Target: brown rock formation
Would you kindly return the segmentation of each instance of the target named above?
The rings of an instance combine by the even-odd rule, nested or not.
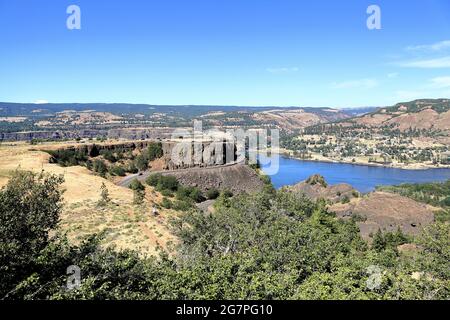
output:
[[[171,175],[176,177],[181,184],[197,187],[201,190],[204,191],[215,188],[221,190],[229,190],[236,194],[245,192],[248,193],[257,192],[263,188],[264,184],[254,170],[243,164],[235,164],[226,166],[188,169],[171,171],[167,172],[162,172],[163,175]]]
[[[312,199],[316,200],[322,198],[331,202],[329,209],[336,213],[337,217],[345,219],[349,218],[353,216],[360,218],[358,223],[362,236],[367,239],[379,229],[383,231],[396,231],[399,227],[405,234],[416,234],[420,232],[423,227],[433,222],[434,218],[434,213],[433,208],[429,206],[408,198],[396,194],[383,192],[373,192],[361,197],[349,184],[340,184],[332,186],[327,185],[326,181],[321,176],[315,175],[305,181],[286,189],[296,192],[301,193]]]
[[[329,186],[323,177],[319,175],[313,175],[305,181],[297,184],[293,186],[287,187],[287,189],[298,193],[303,194],[309,198],[316,200],[320,199],[320,198],[328,200],[333,203],[353,198],[359,194],[353,187],[348,184],[341,184]]]
[[[428,206],[408,198],[396,194],[383,192],[374,192],[346,204],[335,204],[329,208],[336,213],[338,217],[344,218],[350,215],[361,217],[364,221],[358,222],[363,238],[368,238],[371,233],[373,234],[379,229],[383,231],[394,231],[400,228],[405,234],[416,234],[420,232],[423,227],[433,222],[434,218],[433,210]]]

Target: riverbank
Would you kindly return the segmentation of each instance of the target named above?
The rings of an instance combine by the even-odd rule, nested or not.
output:
[[[336,159],[323,156],[319,154],[312,154],[312,157],[307,159],[300,158],[293,155],[293,151],[284,149],[279,149],[279,151],[277,152],[272,151],[272,153],[278,154],[287,158],[303,161],[322,162],[331,163],[346,164],[375,167],[393,168],[407,170],[416,170],[439,169],[450,169],[450,165],[435,165],[431,163],[412,163],[408,164],[395,162],[388,164],[369,162],[367,160],[358,158],[357,157],[349,159]]]

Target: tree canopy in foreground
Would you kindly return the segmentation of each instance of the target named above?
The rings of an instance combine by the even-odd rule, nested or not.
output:
[[[191,210],[173,221],[173,229],[180,239],[180,246],[175,257],[163,253],[158,257],[142,257],[136,252],[99,247],[100,235],[88,239],[79,245],[72,244],[58,231],[57,224],[62,206],[61,177],[18,171],[0,193],[0,296],[4,299],[450,299],[450,238],[450,227],[448,223],[436,223],[426,228],[420,238],[410,239],[412,250],[405,252],[396,248],[406,241],[404,236],[393,234],[378,235],[374,245],[367,244],[360,236],[355,220],[338,220],[321,201],[313,202],[296,194],[267,188],[260,194],[229,197],[221,195],[217,200],[214,214],[206,214]],[[67,286],[69,266],[79,266],[81,273],[81,286],[70,291]]]

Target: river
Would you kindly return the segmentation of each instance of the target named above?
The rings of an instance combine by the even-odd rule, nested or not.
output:
[[[278,189],[283,186],[295,184],[304,180],[314,174],[319,174],[325,177],[326,181],[330,184],[347,183],[351,185],[360,192],[366,193],[374,190],[376,186],[383,185],[396,185],[404,183],[419,183],[443,181],[450,179],[450,169],[405,170],[405,169],[358,165],[338,163],[334,163],[311,161],[304,161],[280,156],[279,161],[279,169],[277,173],[270,176],[274,187]],[[260,155],[262,162],[278,155],[274,154],[269,157]],[[268,164],[261,163],[263,171],[267,170]]]

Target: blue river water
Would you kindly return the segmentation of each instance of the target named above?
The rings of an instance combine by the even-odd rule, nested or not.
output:
[[[404,183],[419,183],[445,181],[450,179],[450,169],[405,170],[403,169],[336,163],[332,163],[311,161],[304,161],[280,156],[278,172],[270,176],[273,184],[277,189],[287,185],[292,185],[302,181],[314,174],[319,174],[323,176],[329,184],[347,183],[351,185],[360,192],[366,193],[374,190],[376,186],[383,185],[396,185]],[[269,157],[260,155],[262,170],[267,173],[270,164],[264,164],[264,162],[278,156],[273,154]]]

